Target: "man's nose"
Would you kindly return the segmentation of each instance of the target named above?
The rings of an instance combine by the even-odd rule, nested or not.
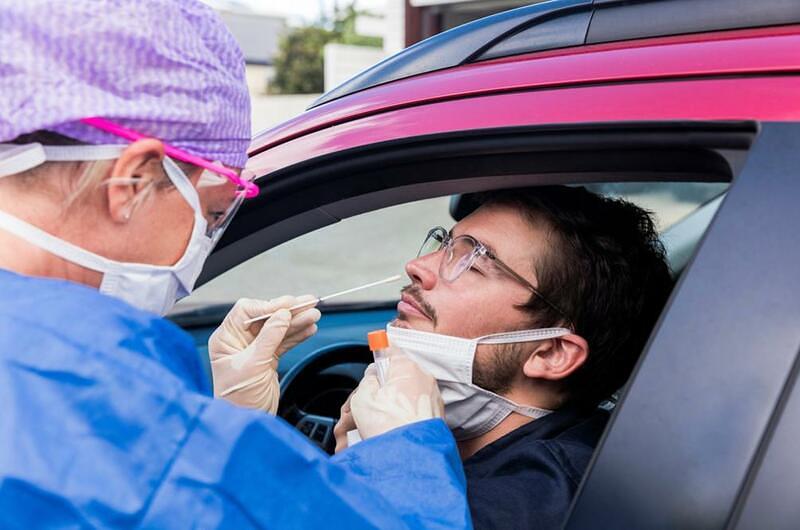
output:
[[[406,273],[413,283],[417,284],[424,290],[430,290],[434,288],[438,279],[438,272],[440,261],[442,258],[442,251],[428,254],[414,259],[408,262],[405,267]]]

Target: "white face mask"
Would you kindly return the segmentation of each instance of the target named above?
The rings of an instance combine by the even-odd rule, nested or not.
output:
[[[34,226],[0,210],[0,228],[5,230],[61,258],[86,268],[104,273],[99,289],[102,293],[121,299],[138,308],[163,315],[171,309],[177,300],[190,294],[206,260],[214,244],[206,234],[207,222],[202,213],[199,197],[192,183],[174,161],[165,157],[163,163],[166,173],[177,189],[194,210],[195,218],[191,237],[183,256],[175,265],[167,266],[118,262],[93,253],[58,238]],[[117,158],[125,146],[91,146],[45,147],[48,160],[99,160]]]
[[[389,325],[387,331],[390,344],[399,347],[412,359],[437,380],[445,406],[445,420],[457,440],[465,440],[477,437],[491,430],[513,412],[536,419],[553,411],[519,404],[475,385],[472,380],[474,358],[478,344],[505,344],[536,341],[560,337],[571,333],[567,328],[547,328],[495,334],[472,339],[468,339],[402,328]]]

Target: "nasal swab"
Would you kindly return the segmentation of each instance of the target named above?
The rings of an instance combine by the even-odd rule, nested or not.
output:
[[[401,275],[395,275],[384,279],[338,292],[308,301],[288,308],[291,311],[316,304],[333,298],[365,289],[384,284],[396,281],[401,279]],[[245,325],[261,320],[267,319],[275,313],[271,313],[256,317],[245,321]]]

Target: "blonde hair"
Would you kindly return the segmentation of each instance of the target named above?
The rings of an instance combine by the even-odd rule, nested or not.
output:
[[[50,194],[55,201],[62,200],[63,214],[68,213],[84,202],[97,187],[101,184],[108,172],[113,160],[103,160],[101,161],[47,162],[37,167],[3,178],[20,187],[35,188],[45,193]],[[63,177],[64,181],[51,178],[57,175]]]
[[[92,161],[46,162],[39,166],[17,174],[6,177],[9,181],[16,181],[25,186],[36,186],[43,189],[49,189],[39,180],[56,174],[64,176],[75,182],[68,186],[66,192],[63,188],[55,192],[63,199],[63,214],[67,214],[84,202],[98,186],[102,185],[115,160],[98,160]],[[38,131],[33,133],[21,136],[10,142],[19,144],[34,143],[63,146],[85,144],[51,131]],[[163,177],[157,180],[152,188],[161,189],[172,187],[172,182],[164,172]],[[179,166],[187,173],[192,170],[192,166],[178,161]],[[39,182],[32,182],[35,178]],[[142,196],[140,201],[146,197]]]
[[[113,162],[112,160],[78,162],[83,167],[80,175],[75,183],[74,187],[64,201],[64,211],[67,212],[87,198],[93,190],[100,185]]]

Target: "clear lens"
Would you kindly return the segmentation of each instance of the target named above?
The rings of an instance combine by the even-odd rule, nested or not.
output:
[[[437,252],[441,249],[445,238],[445,233],[443,229],[437,227],[429,231],[418,253],[417,257],[420,257]]]
[[[206,234],[215,244],[221,237],[245,199],[246,191],[227,178],[205,169],[198,181],[196,188],[199,197],[203,215],[207,222]]]
[[[448,251],[441,265],[440,272],[440,276],[446,281],[453,282],[474,263],[475,257],[475,247],[474,243],[470,238],[464,237],[452,239],[449,245]]]

